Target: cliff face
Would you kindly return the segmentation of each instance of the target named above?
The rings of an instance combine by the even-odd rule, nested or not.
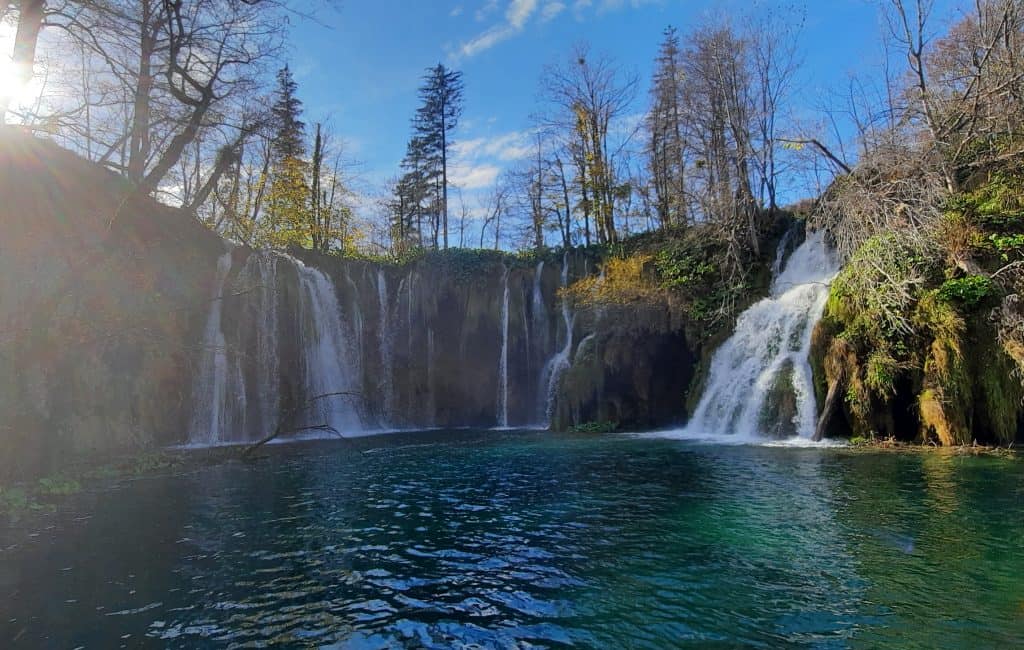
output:
[[[0,478],[41,473],[68,458],[151,444],[176,437],[188,407],[192,349],[206,304],[218,240],[189,216],[144,197],[131,196],[115,176],[53,145],[16,133],[0,132],[0,346]]]
[[[254,440],[274,430],[280,413],[287,431],[328,423],[343,433],[391,428],[529,426],[562,428],[607,419],[625,427],[648,427],[677,421],[683,413],[684,396],[692,377],[695,358],[679,325],[673,326],[667,304],[576,313],[559,290],[595,268],[579,253],[528,261],[488,251],[453,251],[431,254],[401,267],[295,251],[294,256],[235,249],[220,292],[224,296],[220,330],[224,335],[223,377],[198,377],[196,403],[208,392],[245,399],[224,399],[193,423],[190,439],[211,442]],[[320,395],[337,392],[319,404],[308,404]]]
[[[626,428],[650,428],[682,423],[686,415],[686,397],[694,379],[701,348],[689,340],[684,328],[673,322],[671,307],[667,304],[628,307],[618,306],[605,308],[581,318],[570,366],[560,381],[552,419],[553,428],[562,429],[594,423],[607,423]]]
[[[382,427],[455,426],[515,426],[543,424],[545,407],[539,388],[543,366],[559,333],[551,316],[558,286],[558,270],[553,264],[528,265],[499,255],[474,253],[429,257],[401,268],[320,257],[308,260],[329,275],[338,289],[341,312],[354,325],[359,376],[369,422]]]
[[[415,427],[540,425],[546,423],[547,388],[544,368],[565,327],[555,318],[560,266],[549,262],[525,263],[494,252],[460,252],[431,255],[402,267],[295,251],[295,257],[236,248],[224,285],[223,325],[229,393],[245,393],[245,412],[228,413],[219,440],[253,439],[265,434],[268,423],[258,414],[292,412],[319,394],[348,391],[351,395],[328,399],[350,415],[341,424],[361,430]],[[259,341],[266,340],[273,358],[269,363]],[[302,424],[297,416],[290,426]]]
[[[228,246],[188,214],[134,194],[118,177],[53,145],[17,133],[4,133],[0,142],[0,211],[0,479],[44,473],[73,458],[166,444],[244,442],[266,436],[281,420],[289,430],[330,423],[342,433],[395,428],[475,426],[568,426],[607,419],[626,429],[680,422],[701,347],[691,344],[684,326],[667,303],[577,311],[560,289],[598,270],[582,251],[529,260],[484,250],[431,253],[402,267],[293,250],[289,256]],[[329,391],[345,393],[310,405],[310,399]]]
[[[811,355],[816,370],[818,401],[826,406],[819,429],[866,438],[881,437],[944,445],[967,445],[973,442],[1010,444],[1024,435],[1024,391],[1014,354],[1017,328],[1006,328],[1006,321],[1017,324],[1016,297],[984,274],[957,275],[939,252],[915,253],[918,240],[887,233],[867,240],[832,283],[827,308],[815,331]]]
[[[841,311],[832,304],[815,330],[811,356],[815,370],[818,405],[826,405],[819,428],[833,436],[850,436],[868,439],[883,438],[944,445],[1011,444],[1024,435],[1024,393],[1013,362],[999,343],[991,322],[984,314],[962,319],[953,333],[944,335],[927,332],[914,339],[908,361],[898,367],[884,359],[885,351],[858,341]]]

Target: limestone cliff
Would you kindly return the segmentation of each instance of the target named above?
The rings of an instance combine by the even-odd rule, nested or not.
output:
[[[219,241],[189,215],[134,194],[116,176],[56,146],[9,130],[0,134],[0,415],[0,477],[43,472],[70,457],[149,445],[173,439],[181,429],[188,405],[191,363],[212,277]]]

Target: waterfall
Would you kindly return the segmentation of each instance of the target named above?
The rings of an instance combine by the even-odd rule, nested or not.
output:
[[[250,403],[250,410],[247,414],[252,416],[252,423],[246,423],[252,434],[261,434],[260,428],[272,427],[279,417],[279,369],[278,352],[277,263],[281,257],[273,252],[257,251],[250,254],[235,281],[244,308],[242,322],[246,328],[251,328],[255,341],[255,353],[251,359],[252,371],[250,375],[254,381],[253,390],[247,391]],[[234,434],[244,435],[250,431],[238,431]]]
[[[407,324],[407,357],[411,360],[413,353],[413,313],[414,299],[413,286],[415,278],[411,270],[408,275],[407,288],[408,293],[407,298]]]
[[[231,412],[228,400],[229,365],[224,334],[221,325],[223,306],[223,298],[227,276],[231,268],[232,254],[230,250],[219,256],[211,300],[210,309],[205,326],[198,375],[193,383],[192,400],[193,405],[189,433],[189,444],[210,445],[222,442],[222,434],[230,429]]]
[[[254,441],[273,431],[284,415],[288,426],[300,429],[330,426],[345,434],[394,425],[395,417],[414,425],[455,424],[479,417],[479,376],[469,372],[465,382],[445,376],[456,353],[467,362],[490,367],[480,369],[497,382],[484,382],[493,398],[482,397],[497,426],[549,422],[561,376],[571,364],[574,347],[574,318],[568,301],[551,295],[550,264],[539,262],[522,277],[509,265],[502,266],[500,285],[495,277],[478,289],[490,302],[490,316],[479,330],[450,330],[456,314],[442,316],[436,303],[424,302],[423,276],[411,269],[389,278],[387,269],[365,264],[342,264],[336,276],[279,252],[253,251],[244,256],[239,249],[218,259],[203,334],[203,350],[197,353],[188,441],[198,446]],[[569,253],[562,258],[560,287],[570,284]],[[370,314],[364,302],[375,290],[378,313]],[[560,300],[561,319],[555,316],[558,310],[547,301]],[[460,390],[467,396],[465,409],[460,406]],[[343,392],[309,402],[313,397]]]
[[[380,389],[382,393],[382,411],[381,415],[382,423],[388,423],[392,415],[393,397],[393,379],[392,375],[393,369],[391,343],[391,336],[389,326],[389,311],[387,282],[383,269],[378,269],[377,276],[377,282],[379,306],[379,353],[381,366]]]
[[[561,311],[565,333],[565,341],[563,347],[559,350],[548,360],[543,369],[540,376],[538,393],[540,398],[538,409],[543,422],[549,425],[552,418],[559,377],[570,366],[570,356],[572,348],[574,321],[567,301],[564,295],[560,302]],[[560,285],[563,290],[568,286],[569,272],[569,256],[567,250],[563,256]],[[539,284],[540,268],[536,277],[534,298],[536,302],[539,291]]]
[[[505,267],[503,278],[503,300],[501,313],[502,327],[501,351],[499,361],[497,416],[498,427],[508,427],[508,350],[509,328],[509,305],[510,301],[509,280],[510,268]]]
[[[353,340],[353,347],[361,357],[363,346],[363,319],[360,300],[360,294],[358,286],[352,279],[347,266],[344,270],[345,280],[351,291],[352,297],[352,310],[350,328],[352,332]]]
[[[793,234],[793,228],[789,228],[782,236],[776,248],[776,253],[771,270],[771,275],[773,280],[780,275],[787,250]]]
[[[808,234],[805,242],[793,252],[783,270],[774,278],[770,296],[753,305],[738,317],[734,334],[714,353],[705,391],[684,434],[698,436],[729,436],[734,440],[760,439],[766,437],[812,437],[815,426],[816,408],[810,364],[808,360],[813,326],[820,317],[827,299],[828,284],[837,271],[837,265],[826,245],[823,233]]]
[[[425,424],[435,425],[437,411],[436,404],[436,399],[434,395],[435,373],[434,365],[435,343],[435,337],[433,329],[428,326],[427,333],[427,363],[426,367],[427,385],[427,401],[426,412],[429,417]]]
[[[541,260],[535,270],[531,301],[532,324],[534,333],[534,345],[540,354],[548,354],[550,340],[547,310],[542,291],[542,278],[545,261]]]
[[[336,392],[347,392],[352,394],[324,398],[316,401],[305,413],[300,415],[298,424],[306,427],[331,426],[342,434],[364,429],[359,414],[361,402],[357,394],[360,388],[357,376],[353,371],[356,365],[344,343],[346,339],[343,332],[340,308],[334,286],[330,279],[320,271],[307,266],[298,260],[292,259],[299,276],[299,309],[301,348],[305,385],[305,399]]]

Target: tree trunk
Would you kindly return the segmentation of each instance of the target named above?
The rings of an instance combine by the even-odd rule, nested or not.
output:
[[[244,136],[244,131],[233,144],[225,146],[219,153],[214,168],[204,184],[200,188],[188,206],[189,210],[196,210],[206,201],[227,169],[240,158],[240,150]]]
[[[812,440],[816,442],[822,440],[835,414],[838,403],[838,399],[843,382],[842,377],[838,377],[829,384],[826,400],[821,414],[818,420]]]
[[[442,100],[441,109],[441,161],[442,183],[442,198],[443,232],[443,245],[446,250],[449,246],[448,235],[448,204],[447,181],[447,153],[446,114],[447,108]]]
[[[147,0],[142,5],[140,47],[136,86],[134,94],[129,150],[128,173],[129,180],[137,184],[144,179],[145,167],[151,151],[150,130],[150,103],[153,81],[151,62],[155,45],[155,36],[151,27],[153,19],[150,9],[151,3]]]
[[[23,0],[18,5],[19,14],[18,23],[12,57],[14,75],[6,92],[11,92],[21,88],[31,80],[33,75],[36,48],[45,13],[46,4],[45,0]],[[6,121],[6,114],[14,97],[5,92],[0,98],[0,125]]]
[[[182,131],[175,136],[154,167],[145,177],[142,184],[149,193],[156,190],[162,180],[178,161],[186,148],[197,136],[208,109],[214,98],[212,92],[208,88],[201,101],[196,105],[188,121]]]
[[[572,212],[571,208],[570,195],[563,165],[560,157],[556,157],[556,163],[558,167],[560,180],[565,208],[565,215],[563,239],[563,244],[564,248],[571,248],[572,244],[571,231],[571,218]]]

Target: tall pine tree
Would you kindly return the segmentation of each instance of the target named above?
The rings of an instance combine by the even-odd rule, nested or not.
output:
[[[309,218],[310,212],[308,201],[310,190],[307,180],[308,165],[305,159],[305,125],[300,119],[302,104],[296,96],[297,86],[287,65],[277,73],[277,87],[274,93],[274,103],[271,109],[273,120],[272,148],[273,158],[270,190],[268,198],[269,233],[267,243],[276,246],[298,245],[305,246],[312,245]]]
[[[302,102],[296,97],[297,85],[287,64],[279,70],[276,77],[277,85],[274,94],[274,103],[271,109],[275,131],[273,142],[273,149],[277,162],[289,157],[301,159],[305,156],[305,124],[299,118],[302,112]]]
[[[423,194],[434,193],[432,216],[433,246],[438,248],[438,231],[443,232],[443,247],[448,248],[448,156],[452,143],[450,135],[457,125],[463,109],[463,84],[461,72],[447,69],[440,63],[435,67],[428,69],[419,92],[422,103],[413,120],[414,137],[410,143],[410,151],[415,146],[418,172],[415,179]]]

